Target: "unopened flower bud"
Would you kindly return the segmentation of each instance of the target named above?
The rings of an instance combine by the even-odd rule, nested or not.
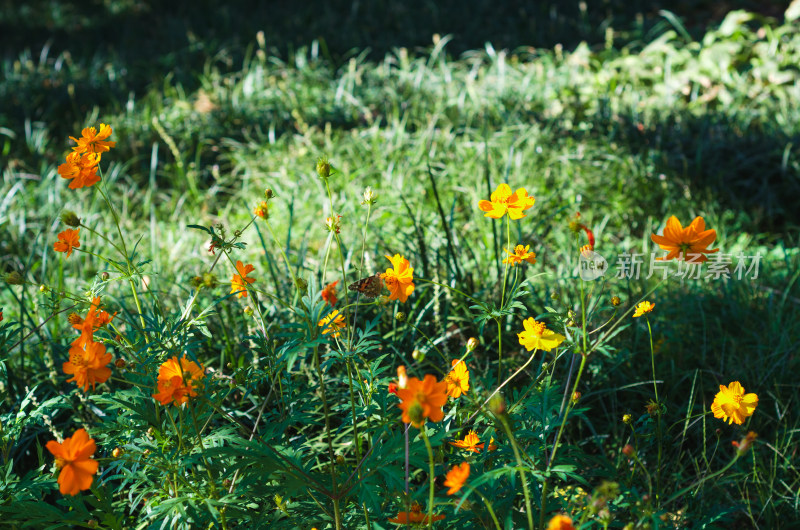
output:
[[[398,312],[397,314],[396,312],[395,319],[399,322],[404,322],[406,319],[406,314],[403,312]]]
[[[271,188],[267,188],[265,191],[264,195],[267,200],[270,200],[276,197],[276,196]]]
[[[502,415],[506,413],[507,408],[505,400],[501,394],[497,393],[491,397],[489,403],[489,410],[494,414],[498,416]]]
[[[342,465],[345,464],[345,458],[340,454],[341,455],[336,455],[336,462],[338,465]]]
[[[757,437],[756,433],[750,430],[745,437],[739,442],[733,441],[732,444],[737,450],[738,456],[742,456],[747,452],[754,442]]]
[[[112,454],[113,458],[118,458],[124,455],[125,451],[122,447],[117,447],[113,449]]]
[[[115,367],[119,369],[122,369],[126,367],[126,361],[123,359],[120,358],[115,360]]]
[[[553,292],[550,296],[551,300],[556,301],[560,299],[560,294],[557,292]]]
[[[150,437],[152,437],[155,431],[154,427],[150,426],[146,432],[146,434]]]
[[[573,404],[577,404],[580,399],[582,395],[581,392],[576,392],[573,392],[571,399],[571,400]]]
[[[110,276],[108,272],[103,272],[101,275],[102,282],[103,281],[108,281],[108,280]]]
[[[40,292],[42,293],[46,293],[50,290],[49,289],[46,285],[42,284],[39,287]]]
[[[6,283],[13,285],[23,285],[24,281],[20,273],[16,271],[11,272],[6,274],[5,279]]]
[[[621,303],[621,298],[620,300],[619,296],[614,296],[611,298],[611,302],[612,306],[616,307],[620,305]]]
[[[91,528],[97,528],[99,524],[97,520],[93,519],[89,519],[91,520],[87,521],[87,526]]]
[[[626,424],[631,424],[632,420],[632,418],[631,414],[624,414],[622,418],[623,423]]]
[[[466,344],[466,348],[467,352],[471,352],[475,350],[479,344],[477,339],[474,337],[470,337]]]
[[[416,361],[420,362],[424,360],[425,356],[425,353],[418,349],[414,349],[412,353],[412,358]]]
[[[316,171],[320,178],[326,179],[330,176],[331,172],[331,166],[326,157],[320,157],[317,162],[316,167]]]
[[[76,227],[80,226],[81,221],[79,217],[73,212],[65,209],[61,216],[61,221],[68,226],[72,227]]]
[[[245,315],[249,316],[253,315],[254,311],[252,307],[250,306],[246,306],[243,311]]]
[[[417,425],[422,424],[425,418],[424,414],[424,410],[421,404],[415,401],[411,406],[408,411],[409,420],[410,419],[412,424]]]
[[[622,452],[626,457],[631,458],[632,458],[635,453],[635,451],[634,447],[630,444],[627,444],[623,447]]]

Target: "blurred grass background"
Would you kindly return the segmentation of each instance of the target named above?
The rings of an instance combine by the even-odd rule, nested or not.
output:
[[[34,0],[23,4],[1,1],[2,64],[0,68],[0,269],[23,271],[30,282],[84,286],[99,265],[82,254],[63,263],[51,250],[61,210],[70,208],[100,230],[111,227],[89,191],[70,191],[55,170],[81,127],[102,121],[113,125],[118,146],[103,161],[131,237],[144,236],[141,252],[152,259],[153,286],[179,306],[189,289],[188,280],[207,264],[202,237],[184,226],[221,221],[241,227],[266,186],[275,190],[281,202],[272,219],[296,267],[305,275],[322,268],[325,206],[323,187],[312,171],[317,156],[326,153],[341,171],[334,194],[343,215],[346,251],[358,252],[359,191],[372,185],[380,194],[366,267],[378,269],[383,253],[405,252],[422,276],[458,279],[476,293],[493,293],[495,247],[490,223],[477,213],[476,202],[502,181],[527,187],[538,203],[516,237],[534,244],[541,270],[553,274],[530,295],[528,306],[540,310],[557,290],[568,301],[575,285],[567,221],[578,209],[596,233],[599,252],[610,258],[623,251],[650,252],[649,236],[673,213],[685,223],[703,214],[725,253],[763,254],[759,281],[672,283],[658,293],[654,333],[664,341],[657,363],[675,426],[670,463],[676,485],[715,467],[713,447],[730,445],[713,423],[687,433],[680,422],[693,407],[707,409],[717,385],[739,378],[762,397],[753,427],[768,443],[749,489],[739,487],[747,468],[693,501],[690,511],[711,523],[777,528],[797,508],[798,484],[794,438],[800,423],[796,374],[800,306],[798,238],[800,186],[800,34],[786,2],[330,2],[288,7],[282,2],[63,2]],[[650,378],[642,329],[634,328],[605,361],[594,364],[585,398],[594,415],[569,434],[589,452],[605,455],[626,436],[619,420],[624,412],[642,413],[648,387],[630,385]],[[47,315],[38,300],[6,286],[0,297],[7,312],[34,326]],[[64,331],[52,324],[35,333],[31,368],[42,365]],[[431,336],[439,336],[449,313],[429,319],[436,305],[413,307],[417,325]],[[633,301],[649,283],[610,281],[602,289]],[[210,326],[241,338],[247,331],[229,315]],[[436,182],[449,226],[443,226],[430,189],[429,170]],[[254,262],[269,253],[254,236],[245,255]],[[414,336],[397,337],[398,356],[415,347]],[[452,231],[458,258],[446,251],[445,230]],[[287,291],[286,279],[274,270],[268,281]],[[599,464],[586,470],[588,480],[609,473]]]

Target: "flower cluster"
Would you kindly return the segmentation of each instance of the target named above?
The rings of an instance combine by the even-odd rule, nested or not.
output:
[[[68,319],[74,329],[80,331],[80,335],[72,342],[69,352],[69,361],[63,363],[62,368],[65,374],[73,376],[67,382],[76,382],[77,386],[87,392],[89,385],[94,390],[96,384],[105,382],[111,376],[111,370],[107,366],[113,358],[107,352],[104,344],[94,341],[94,332],[111,322],[114,316],[101,309],[100,297],[95,297],[87,313],[86,317],[82,318],[75,313],[70,314]]]
[[[60,176],[71,181],[69,185],[69,189],[77,189],[85,187],[90,187],[100,181],[98,171],[102,153],[106,152],[115,146],[116,142],[107,140],[113,131],[111,126],[100,123],[99,133],[95,127],[87,127],[82,130],[82,136],[78,138],[70,137],[77,144],[67,156],[65,162],[58,167],[57,171]]]

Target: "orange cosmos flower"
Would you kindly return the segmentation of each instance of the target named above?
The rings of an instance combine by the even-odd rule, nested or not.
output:
[[[73,147],[73,151],[79,153],[94,153],[99,154],[108,151],[115,146],[115,141],[105,141],[113,132],[112,127],[106,124],[101,123],[99,133],[95,127],[83,128],[81,138],[69,137],[79,145]]]
[[[69,187],[71,189],[77,189],[85,187],[90,187],[100,181],[100,177],[97,173],[100,154],[88,153],[82,154],[78,152],[72,152],[67,155],[65,164],[59,165],[57,171],[60,176],[65,179],[71,180]]]
[[[338,284],[338,280],[328,284],[322,291],[321,294],[322,299],[327,302],[330,306],[334,306],[338,300],[336,294],[336,285]]]
[[[519,188],[513,194],[509,185],[504,183],[499,185],[495,191],[491,194],[490,201],[482,200],[479,203],[479,208],[485,212],[485,217],[489,217],[497,219],[502,218],[507,212],[511,220],[517,220],[525,217],[524,210],[531,208],[534,204],[536,198],[527,196],[527,191],[523,188]]]
[[[415,377],[408,378],[405,388],[398,389],[397,394],[402,401],[398,404],[402,411],[402,418],[405,423],[410,423],[419,429],[427,418],[434,422],[443,420],[444,414],[441,408],[447,401],[447,385],[444,381],[438,382],[435,376],[429,374],[421,381]]]
[[[452,467],[450,471],[446,475],[446,479],[443,485],[449,488],[446,494],[451,495],[457,492],[462,488],[470,473],[470,467],[469,463],[466,462]]]
[[[575,530],[573,523],[571,518],[567,516],[559,514],[555,516],[549,521],[548,525],[547,530]]]
[[[53,249],[57,252],[66,252],[68,258],[74,249],[80,247],[79,236],[80,229],[73,230],[71,229],[67,229],[57,235],[58,241],[54,245]]]
[[[465,363],[463,360],[454,359],[452,362],[452,369],[448,375],[444,378],[447,384],[447,391],[448,395],[454,398],[459,398],[461,395],[469,390],[469,372]]]
[[[674,215],[668,219],[662,236],[651,234],[651,240],[663,250],[670,251],[665,257],[656,258],[660,260],[683,259],[692,259],[696,262],[705,262],[708,258],[704,255],[717,252],[719,248],[710,250],[706,248],[713,243],[716,237],[716,231],[712,229],[706,230],[704,219],[699,216],[694,219],[685,229]]]
[[[561,342],[565,340],[565,337],[546,328],[545,323],[536,321],[533,317],[523,320],[524,331],[518,334],[519,342],[529,351],[535,348],[547,351],[550,351],[558,346]]]
[[[76,382],[77,386],[87,392],[90,384],[93,391],[97,383],[101,384],[108,380],[112,370],[106,366],[112,361],[112,356],[106,352],[106,347],[101,343],[89,342],[84,346],[73,344],[69,351],[69,361],[63,363],[62,368],[65,374],[74,376],[66,382]]]
[[[505,250],[510,255],[501,262],[514,266],[525,261],[532,264],[536,264],[536,254],[533,252],[529,252],[530,245],[522,246],[524,245],[517,245],[512,253],[511,251]]]
[[[245,265],[240,261],[237,260],[236,265],[236,269],[238,273],[233,275],[231,281],[231,289],[230,293],[237,293],[237,297],[239,298],[248,296],[247,291],[247,285],[254,283],[257,279],[246,277],[249,273],[255,270],[254,266],[250,264]]]
[[[393,257],[385,256],[392,264],[393,268],[387,268],[385,273],[380,275],[390,292],[389,300],[398,300],[404,303],[410,294],[414,291],[413,276],[413,269],[410,265],[409,261],[399,254],[395,254]]]
[[[477,432],[470,430],[463,440],[458,440],[454,442],[449,442],[451,445],[467,451],[477,453],[484,449],[484,443],[479,443],[480,439],[476,433]],[[488,451],[495,451],[498,445],[493,444],[493,437],[491,437]]]
[[[63,495],[69,495],[73,496],[83,490],[89,489],[93,481],[93,476],[97,471],[99,463],[91,458],[96,450],[95,440],[91,439],[85,429],[79,428],[72,436],[65,439],[62,443],[52,440],[46,443],[46,448],[54,455],[57,468],[61,470],[58,478],[59,490]]]
[[[757,437],[756,433],[750,430],[747,434],[740,442],[732,441],[732,446],[737,449],[737,453],[741,456],[746,453],[755,441]]]
[[[88,311],[85,319],[82,319],[78,314],[73,313],[68,316],[68,320],[74,329],[79,330],[81,334],[71,345],[84,346],[93,340],[93,333],[98,329],[110,323],[116,314],[112,315],[105,311],[100,309],[101,302],[99,297],[95,297]]]
[[[643,301],[636,305],[635,311],[633,315],[634,318],[640,317],[645,314],[653,311],[655,304],[648,301]]]
[[[205,377],[203,366],[187,359],[185,354],[180,360],[175,355],[160,365],[157,381],[157,393],[152,396],[163,405],[168,405],[171,401],[177,406],[187,402],[189,397],[197,396],[195,385]]]
[[[745,391],[740,382],[734,381],[727,387],[720,384],[720,391],[717,393],[711,406],[711,410],[716,418],[727,420],[729,424],[734,422],[741,426],[745,419],[753,414],[758,402],[758,396],[754,393],[745,394]]]
[[[427,514],[422,514],[422,507],[416,502],[414,502],[411,507],[411,511],[407,512],[403,511],[399,512],[397,516],[393,519],[388,519],[388,522],[404,525],[409,524],[428,524],[429,520]],[[434,515],[431,519],[432,521],[436,521],[444,519],[446,515]]]
[[[261,201],[254,210],[254,215],[266,220],[269,218],[269,214],[268,203],[267,201]]]
[[[334,310],[318,322],[318,326],[323,327],[322,334],[332,334],[331,336],[334,338],[341,336],[339,330],[344,328],[346,324],[344,317],[338,310]]]

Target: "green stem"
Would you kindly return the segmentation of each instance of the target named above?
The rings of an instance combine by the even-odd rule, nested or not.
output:
[[[728,464],[718,471],[701,479],[689,486],[681,490],[664,502],[662,506],[666,506],[673,502],[686,493],[708,481],[720,475],[732,467],[739,458],[739,453],[737,452],[732,460]]]
[[[525,500],[526,510],[526,514],[528,521],[529,530],[533,530],[534,526],[532,512],[532,508],[529,489],[527,481],[526,475],[523,469],[524,465],[515,439],[512,431],[507,421],[506,415],[499,415],[498,417],[511,444],[517,464],[523,488],[523,492]]]
[[[497,381],[499,386],[502,380],[502,328],[501,317],[497,317],[496,320],[498,328],[498,377]],[[508,274],[509,260],[505,260],[505,265],[503,279],[503,285],[501,293],[501,300],[500,309],[503,309],[505,301],[505,294]],[[510,247],[510,223],[509,216],[506,216],[507,247]]]
[[[650,350],[651,362],[655,399],[657,410],[657,414],[656,418],[657,424],[657,448],[658,452],[657,461],[657,467],[655,472],[656,480],[656,509],[659,505],[661,489],[660,491],[660,474],[662,459],[662,450],[663,446],[662,433],[662,421],[661,406],[658,395],[655,367],[654,351],[651,325],[647,316],[646,319],[648,329]]]
[[[470,491],[473,491],[479,495],[483,501],[494,523],[497,530],[501,530],[501,526],[490,501],[478,490],[474,488],[471,488]]]
[[[338,487],[335,466],[335,459],[332,442],[330,417],[330,413],[324,380],[320,362],[318,345],[314,347],[314,361],[318,376],[320,390],[323,404],[323,408],[325,420],[327,442],[329,457],[329,465],[332,484],[332,498],[334,510],[335,525],[337,530],[341,530],[342,525],[338,494]]]
[[[426,433],[425,424],[420,427],[420,431],[427,449],[429,460],[429,491],[428,514],[428,528],[432,530],[433,520],[434,494],[435,468],[432,447]]]

